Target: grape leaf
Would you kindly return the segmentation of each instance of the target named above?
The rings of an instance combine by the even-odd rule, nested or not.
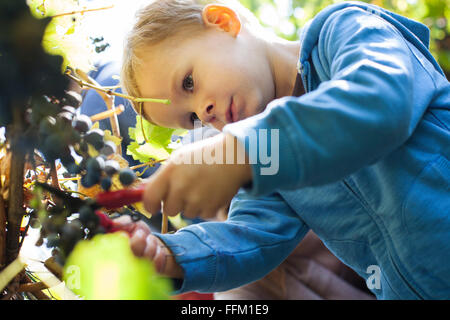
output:
[[[68,16],[62,16],[64,17],[53,18],[45,30],[43,41],[43,48],[50,54],[57,55],[61,55],[64,59],[62,67],[64,71],[68,65],[86,72],[92,68],[92,60],[93,50],[90,46],[87,37],[82,29],[81,19],[74,21]]]
[[[121,145],[122,139],[121,137],[118,137],[112,134],[110,130],[104,130],[104,141],[111,141],[117,146]]]
[[[131,142],[127,149],[127,154],[132,156],[134,160],[139,161],[143,163],[147,163],[153,159],[157,161],[167,159],[170,154],[164,147],[160,146],[155,146],[151,143],[147,143],[140,145],[136,142]]]
[[[121,232],[95,235],[91,240],[79,241],[70,255],[64,267],[64,279],[66,286],[76,294],[87,300],[161,300],[170,298],[171,285],[167,279],[159,276],[156,272],[152,262],[146,259],[138,258],[131,252],[128,236]]]
[[[68,65],[86,72],[92,69],[94,50],[89,41],[89,31],[84,27],[82,14],[75,14],[73,15],[66,15],[52,18],[45,30],[42,44],[47,53],[54,55],[61,55],[64,59],[62,67],[63,72]],[[31,12],[35,17],[39,19],[65,13],[80,11],[82,8],[77,1],[71,0],[29,0],[28,3]]]
[[[143,163],[149,162],[151,159],[160,160],[166,159],[171,153],[174,150],[168,146],[172,144],[171,137],[174,135],[180,136],[184,135],[188,132],[183,129],[176,129],[166,128],[154,125],[137,115],[136,120],[136,128],[129,128],[129,134],[131,141],[127,149],[127,154],[132,156],[134,160],[137,160]],[[147,140],[146,142],[145,136]]]

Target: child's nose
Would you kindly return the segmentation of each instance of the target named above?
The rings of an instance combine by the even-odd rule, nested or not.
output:
[[[207,123],[208,123],[214,120],[215,117],[214,106],[213,104],[209,104],[205,109],[203,115],[203,121]]]

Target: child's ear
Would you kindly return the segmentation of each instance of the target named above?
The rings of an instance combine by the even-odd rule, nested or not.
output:
[[[230,33],[234,38],[239,34],[241,27],[241,22],[238,16],[234,10],[226,6],[217,4],[209,4],[203,8],[202,15],[203,21],[207,27],[212,27],[219,28],[224,31]]]

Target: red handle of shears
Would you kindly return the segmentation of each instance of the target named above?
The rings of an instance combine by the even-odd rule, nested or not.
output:
[[[123,231],[127,232],[131,235],[129,231],[125,229],[115,225],[113,221],[108,215],[104,213],[99,210],[98,209],[95,213],[99,219],[99,225],[103,227],[104,228],[106,233],[112,233],[118,231]]]
[[[115,209],[134,203],[142,201],[142,197],[145,189],[145,183],[139,187],[132,189],[125,189],[114,191],[105,192],[101,193],[96,196],[96,202],[101,206],[109,210]]]

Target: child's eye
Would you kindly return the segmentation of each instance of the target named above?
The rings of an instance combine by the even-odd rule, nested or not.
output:
[[[189,91],[193,91],[194,87],[194,83],[193,79],[192,74],[191,74],[184,78],[183,83],[183,89]]]
[[[199,121],[200,120],[198,116],[197,117],[196,113],[191,113],[190,119],[192,124],[196,123],[195,122],[195,121]]]

